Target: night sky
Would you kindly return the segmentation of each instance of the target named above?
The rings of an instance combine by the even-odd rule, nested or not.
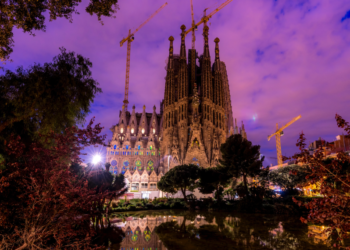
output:
[[[233,112],[238,121],[244,121],[248,138],[255,144],[261,145],[261,151],[266,157],[264,166],[277,162],[275,140],[267,141],[267,136],[273,132],[277,122],[281,126],[301,113],[302,118],[285,130],[285,134],[281,139],[283,155],[289,156],[297,152],[296,141],[301,131],[305,132],[307,144],[320,137],[329,141],[335,140],[335,136],[343,132],[337,128],[334,117],[337,112],[350,122],[349,106],[350,78],[350,0],[313,0],[309,1],[293,0],[234,0],[209,20],[209,44],[212,61],[214,57],[214,38],[220,37],[220,58],[227,66]],[[81,15],[73,15],[73,24],[64,19],[48,22],[46,32],[35,32],[35,37],[14,29],[15,48],[11,58],[13,62],[6,63],[5,68],[13,70],[20,65],[27,67],[35,63],[51,62],[53,57],[59,53],[60,46],[91,59],[93,77],[99,82],[103,92],[96,97],[87,120],[94,116],[105,128],[103,132],[111,138],[110,127],[117,123],[124,93],[126,58],[126,44],[120,48],[119,43],[127,34],[129,29],[135,29],[163,4],[166,0],[120,0],[116,18],[103,18],[104,26],[99,23],[96,16],[91,16],[84,11],[88,1],[83,0],[78,9]],[[158,109],[164,94],[166,67],[169,45],[168,36],[174,36],[174,53],[178,55],[180,46],[180,27],[183,23],[189,28],[191,23],[190,0],[168,0],[168,5],[136,34],[131,46],[131,58],[129,108],[135,103],[137,111],[141,112],[145,103],[147,112],[151,112],[154,104]],[[200,20],[205,8],[209,7],[208,14],[224,1],[206,0],[193,0],[196,23]],[[201,55],[203,49],[202,25],[196,33],[196,48]],[[187,50],[191,45],[191,33],[186,38]]]

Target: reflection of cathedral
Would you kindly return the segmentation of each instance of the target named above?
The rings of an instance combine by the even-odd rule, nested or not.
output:
[[[125,238],[121,244],[121,250],[136,249],[154,249],[161,250],[165,249],[162,242],[161,243],[157,235],[154,231],[154,228],[165,221],[160,217],[147,217],[146,218],[133,220],[129,221],[126,221],[122,228],[125,234]]]
[[[163,223],[172,221],[176,221],[180,226],[183,222],[184,218],[183,216],[159,216],[155,217],[149,216],[145,216],[147,217],[134,219],[128,221],[128,220],[124,223],[117,223],[116,226],[121,227],[125,234],[125,237],[121,244],[121,250],[141,249],[164,250],[166,249],[162,242],[154,231],[155,228]],[[209,223],[203,219],[198,215],[197,218],[192,222],[188,220],[185,223],[186,226],[191,224],[198,228],[203,225],[215,224],[215,219],[213,223]]]
[[[170,45],[166,79],[164,99],[161,104],[160,114],[155,113],[157,108],[153,107],[153,113],[146,113],[144,106],[142,113],[136,113],[134,106],[131,113],[123,106],[119,119],[119,123],[112,127],[113,136],[111,147],[107,149],[107,161],[111,163],[110,171],[116,174],[120,173],[125,174],[130,190],[150,193],[157,190],[156,184],[164,173],[176,165],[192,163],[204,167],[212,167],[216,165],[220,156],[220,146],[229,135],[240,133],[246,138],[244,126],[239,130],[237,123],[233,121],[230,93],[226,67],[224,62],[220,61],[219,54],[219,39],[215,38],[215,62],[211,66],[211,59],[209,51],[208,26],[204,26],[203,32],[204,40],[204,50],[202,55],[198,57],[196,50],[188,49],[188,60],[186,56],[185,39],[185,25],[182,26],[180,55],[173,55],[173,45],[174,37],[169,37]]]

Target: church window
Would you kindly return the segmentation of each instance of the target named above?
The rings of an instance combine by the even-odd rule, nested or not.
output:
[[[147,155],[149,155],[149,152],[147,152]]]
[[[117,166],[117,161],[116,160],[112,160],[111,163],[112,166]]]
[[[137,148],[139,151],[141,148],[141,146],[139,144]]]
[[[134,128],[132,128],[131,131],[132,134],[134,134]]]
[[[198,161],[198,159],[194,157],[193,160],[194,161]]]
[[[150,167],[152,167],[154,165],[153,161],[148,161],[147,165]]]
[[[114,149],[116,149],[116,147],[118,146],[114,145]]]
[[[152,146],[150,146],[150,150],[152,150]]]
[[[126,145],[126,149],[129,149],[129,147],[130,146]]]
[[[120,133],[123,133],[123,128],[121,128],[120,131]]]
[[[125,174],[126,170],[125,166],[124,168],[123,166],[121,173],[124,174]]]
[[[135,163],[136,166],[139,167],[142,165],[142,164],[141,160],[137,160]]]
[[[128,167],[129,165],[129,160],[128,162],[127,160],[123,162],[123,166]]]
[[[144,233],[144,237],[147,243],[151,238],[151,231],[149,230],[145,230]]]
[[[143,151],[142,152],[141,150],[140,155],[143,155]]]
[[[145,188],[144,189],[148,188],[148,183],[141,183],[141,188]]]
[[[145,132],[145,129],[143,127],[142,129],[142,134],[146,133]]]
[[[111,151],[110,154],[113,155],[114,155],[114,151]]]
[[[116,168],[114,171],[114,174],[117,174],[118,172]]]

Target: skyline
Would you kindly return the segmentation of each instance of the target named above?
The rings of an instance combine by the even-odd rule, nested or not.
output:
[[[295,145],[300,132],[304,132],[307,139],[307,145],[319,137],[332,142],[341,131],[336,125],[334,117],[337,113],[350,122],[350,116],[346,111],[346,106],[350,104],[348,99],[350,73],[346,66],[350,64],[350,3],[346,1],[333,2],[329,1],[254,1],[233,1],[209,20],[209,45],[212,62],[214,53],[214,38],[220,37],[220,59],[226,63],[230,87],[233,114],[240,123],[243,119],[248,138],[252,143],[261,145],[261,152],[268,157],[276,157],[276,145],[274,139],[267,141],[267,136],[275,131],[276,121],[280,127],[299,114],[303,117],[285,130],[285,136],[281,139],[283,155],[289,156],[298,151]],[[84,2],[78,9],[81,15],[73,15],[73,24],[62,18],[47,24],[46,32],[35,32],[35,37],[14,29],[15,48],[10,61],[5,65],[6,69],[14,70],[17,66],[48,62],[59,53],[60,46],[89,58],[93,62],[92,75],[99,82],[103,92],[96,97],[87,121],[94,116],[104,127],[103,133],[111,137],[110,127],[117,123],[124,95],[126,52],[126,44],[121,49],[118,42],[127,36],[128,30],[136,28],[166,1],[154,1],[138,0],[139,8],[133,8],[136,1],[121,2],[115,18],[103,18],[104,26],[100,24],[95,16],[90,16],[84,12]],[[167,58],[169,45],[168,36],[174,36],[174,53],[178,55],[180,47],[180,26],[184,23],[188,29],[191,24],[190,0],[168,1],[168,5],[135,35],[135,40],[131,46],[131,66],[130,73],[129,110],[134,104],[139,113],[145,103],[147,112],[151,112],[153,105],[159,110],[159,104],[164,95],[165,77],[165,62]],[[195,21],[199,22],[203,8],[212,7],[207,14],[224,1],[204,1],[194,0]],[[200,56],[203,50],[202,25],[196,33],[196,48]],[[191,48],[191,35],[186,36],[186,49]],[[264,166],[275,163],[275,159],[265,158]]]

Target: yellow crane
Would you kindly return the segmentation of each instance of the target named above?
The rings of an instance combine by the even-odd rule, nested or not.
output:
[[[193,4],[193,0],[191,0],[191,10],[192,26],[192,48],[194,51],[195,47],[195,30],[197,30],[197,26],[195,24],[194,17]]]
[[[186,35],[190,32],[193,31],[192,40],[192,46],[194,49],[194,42],[195,38],[194,31],[200,24],[204,23],[205,26],[206,24],[211,17],[227,5],[234,0],[228,0],[223,3],[217,8],[208,15],[206,15],[206,10],[208,9],[207,7],[204,11],[204,15],[201,19],[197,24],[194,24],[193,15],[193,11],[192,0],[191,2],[192,20],[192,27],[185,32],[185,36]]]
[[[127,51],[126,70],[125,88],[124,101],[123,101],[125,108],[126,111],[129,102],[128,101],[129,81],[130,65],[130,57],[131,43],[134,39],[134,34],[139,30],[157,14],[167,5],[167,2],[164,4],[154,13],[143,23],[134,31],[132,33],[130,28],[129,31],[129,32],[127,37],[122,39],[120,42],[120,46],[121,48],[126,41],[127,41]]]
[[[268,136],[268,142],[274,135],[276,139],[276,143],[277,157],[278,165],[284,164],[283,163],[282,158],[281,145],[281,141],[280,139],[283,134],[283,130],[292,124],[296,121],[301,118],[301,115],[298,116],[294,118],[289,122],[285,125],[280,128],[278,128],[278,123],[276,123],[276,132]]]

